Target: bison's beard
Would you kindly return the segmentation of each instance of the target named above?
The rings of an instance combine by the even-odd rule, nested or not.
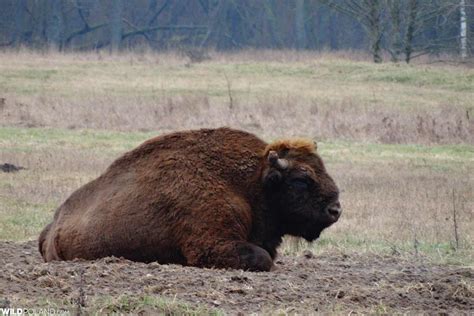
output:
[[[316,224],[308,225],[304,231],[302,235],[303,238],[308,241],[311,242],[319,238],[322,231],[328,227],[332,225],[332,223],[327,223],[323,224],[320,223]]]
[[[285,224],[283,231],[287,234],[294,236],[301,237],[310,242],[316,240],[320,235],[322,231],[330,226],[336,222],[329,219],[325,217],[313,217],[303,216],[289,216],[284,218],[283,221]]]
[[[303,238],[309,242],[311,242],[319,238],[320,235],[323,229],[317,231],[316,230],[305,232],[302,236]]]

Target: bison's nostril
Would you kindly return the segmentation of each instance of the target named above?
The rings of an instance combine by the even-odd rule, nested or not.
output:
[[[342,211],[339,202],[332,204],[328,206],[326,210],[327,210],[328,215],[329,215],[337,219],[340,215]]]

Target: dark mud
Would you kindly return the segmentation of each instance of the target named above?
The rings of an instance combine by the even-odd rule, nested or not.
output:
[[[15,164],[5,163],[4,164],[0,164],[0,171],[7,173],[13,172],[17,172],[26,168],[23,167],[14,165]]]
[[[175,265],[146,264],[115,258],[106,258],[95,261],[83,261],[43,263],[37,251],[36,242],[18,243],[0,241],[0,301],[2,305],[29,307],[44,306],[45,302],[63,302],[69,308],[79,301],[87,307],[100,297],[107,296],[117,297],[121,295],[140,296],[157,296],[186,302],[194,306],[205,306],[232,314],[257,312],[270,313],[280,311],[288,313],[346,312],[401,312],[470,313],[474,311],[474,270],[467,267],[436,265],[422,260],[407,260],[394,256],[331,253],[314,256],[310,253],[298,257],[282,256],[276,261],[277,271],[265,273],[257,273],[229,270],[200,269]]]

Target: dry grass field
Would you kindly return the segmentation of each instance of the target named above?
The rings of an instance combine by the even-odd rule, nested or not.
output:
[[[269,139],[278,135],[300,135],[331,139],[362,140],[367,142],[437,144],[467,143],[474,144],[474,130],[472,122],[474,115],[474,71],[469,68],[446,66],[384,64],[376,65],[369,62],[344,59],[332,55],[286,52],[256,51],[236,54],[215,54],[211,61],[195,64],[178,54],[125,54],[113,57],[101,54],[61,55],[57,54],[3,53],[0,59],[0,92],[3,99],[0,124],[30,127],[54,127],[70,129],[100,129],[126,131],[166,131],[178,129],[228,125],[247,129]]]
[[[389,256],[412,262],[472,267],[474,263],[474,70],[468,67],[422,64],[415,65],[373,64],[358,56],[266,51],[251,51],[232,54],[211,53],[211,60],[194,64],[180,54],[126,53],[116,56],[98,53],[68,54],[41,54],[21,51],[0,53],[0,163],[10,163],[27,168],[14,173],[0,173],[0,240],[20,242],[35,239],[44,225],[51,220],[54,210],[72,191],[100,174],[116,157],[154,135],[171,131],[225,125],[253,132],[268,141],[278,137],[301,136],[311,137],[318,142],[318,149],[332,175],[342,190],[341,201],[345,210],[341,220],[312,244],[293,239],[287,239],[280,252],[295,257],[309,249],[317,255]],[[472,273],[465,280],[465,296],[471,304],[474,296]],[[397,310],[377,307],[359,308],[366,312],[388,312]],[[334,311],[349,311],[343,306],[335,307]]]

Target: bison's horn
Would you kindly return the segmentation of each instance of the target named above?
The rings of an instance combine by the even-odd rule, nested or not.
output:
[[[278,167],[283,170],[288,168],[289,163],[288,162],[286,159],[278,159],[277,162]]]
[[[279,158],[277,152],[275,151],[270,151],[268,155],[268,160],[271,166],[277,167],[277,168],[282,170],[287,169],[289,164],[287,160],[285,159]]]

